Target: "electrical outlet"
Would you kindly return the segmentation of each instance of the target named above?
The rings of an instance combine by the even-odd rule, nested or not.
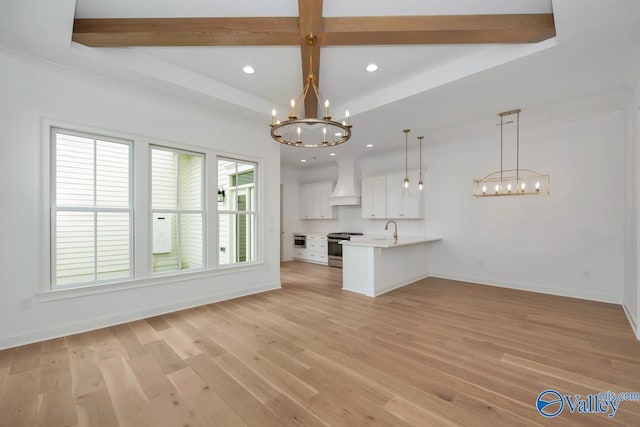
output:
[[[28,310],[32,308],[32,298],[30,297],[26,298],[24,298],[20,299],[20,310]]]

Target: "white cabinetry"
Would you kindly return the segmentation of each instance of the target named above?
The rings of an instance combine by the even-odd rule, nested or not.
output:
[[[333,188],[333,182],[320,182],[300,185],[299,200],[299,214],[302,219],[331,219],[334,217],[333,212],[334,208],[329,204],[329,198]]]
[[[362,178],[362,201],[361,206],[363,218],[369,218],[373,219],[378,218],[385,218],[387,214],[386,209],[387,205],[386,201],[387,181],[386,176],[378,176],[374,177]]]
[[[326,235],[318,234],[306,234],[306,248],[294,248],[293,254],[294,258],[304,261],[312,262],[325,265],[328,264],[328,257],[327,240]]]
[[[387,218],[408,219],[422,218],[422,209],[421,196],[422,192],[416,187],[419,180],[419,171],[408,171],[410,184],[409,188],[404,189],[404,173],[399,173],[387,175]]]
[[[327,240],[326,236],[311,235],[307,235],[307,249],[306,260],[309,261],[323,264],[327,264],[328,262]]]
[[[362,183],[362,217],[370,219],[417,219],[423,217],[422,210],[422,192],[416,187],[419,180],[419,171],[411,170],[408,175],[410,182],[410,187],[406,190],[403,185],[404,177],[404,172],[386,175],[363,178]]]

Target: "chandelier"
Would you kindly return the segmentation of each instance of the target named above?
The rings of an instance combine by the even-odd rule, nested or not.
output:
[[[304,87],[297,99],[291,99],[289,117],[282,121],[276,119],[276,110],[272,109],[271,132],[271,137],[280,143],[292,146],[313,148],[335,146],[343,143],[351,137],[351,127],[348,109],[345,113],[345,119],[341,122],[332,119],[329,108],[329,100],[322,97],[317,86],[316,78],[313,73],[313,60],[312,49],[310,49],[309,68],[309,73]],[[311,90],[314,94],[320,108],[324,113],[322,118],[303,117],[302,108]],[[314,46],[318,38],[312,34],[305,37],[308,47]]]
[[[473,196],[478,197],[512,196],[523,195],[533,195],[550,194],[550,176],[547,174],[541,174],[532,170],[520,168],[519,155],[519,136],[520,116],[521,108],[509,111],[499,113],[500,121],[500,170],[492,173],[480,179],[475,179],[473,183]],[[503,169],[503,130],[505,124],[513,123],[513,121],[504,122],[504,118],[514,114],[516,115],[516,169]]]

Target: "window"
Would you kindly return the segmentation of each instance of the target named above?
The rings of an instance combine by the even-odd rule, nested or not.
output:
[[[256,197],[256,175],[257,167],[256,163],[218,157],[218,220],[219,264],[223,265],[239,263],[252,262],[256,260],[257,246],[256,242],[258,209]]]
[[[204,155],[200,154],[157,147],[151,147],[151,195],[152,217],[152,272],[163,272],[194,269],[204,268],[203,244],[204,220]]]
[[[132,259],[132,229],[133,213],[131,199],[131,142],[96,135],[51,128],[51,158],[52,162],[51,199],[52,285],[58,287],[99,283],[133,276]]]
[[[155,145],[142,138],[105,136],[99,131],[81,127],[71,130],[58,123],[44,122],[46,127],[42,140],[43,178],[43,201],[50,209],[42,219],[44,234],[41,291],[55,290],[59,296],[99,292],[93,285],[108,285],[100,289],[117,288],[126,283],[133,286],[167,282],[173,274],[215,275],[218,266],[250,264],[258,260],[261,253],[258,236],[258,163],[219,157],[213,150],[192,151],[178,146]],[[208,179],[213,183],[217,171],[218,188],[212,187],[207,198],[207,170],[213,171]]]

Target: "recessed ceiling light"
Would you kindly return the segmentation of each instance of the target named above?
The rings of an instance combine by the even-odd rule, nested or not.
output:
[[[373,147],[373,144],[367,144],[366,147],[369,148]]]
[[[336,153],[333,152],[328,155],[332,156],[336,156]]]
[[[301,159],[301,162],[304,163],[306,162],[306,159]]]
[[[371,72],[376,72],[374,71],[378,70],[378,66],[375,64],[373,63],[366,66],[366,71]]]
[[[243,67],[243,72],[247,74],[251,74],[255,73],[255,69],[251,66],[249,65],[247,65]]]

